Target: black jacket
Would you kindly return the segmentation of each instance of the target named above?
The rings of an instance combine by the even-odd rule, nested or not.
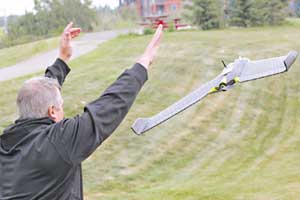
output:
[[[73,118],[67,119],[57,123],[48,118],[18,120],[4,131],[4,134],[0,136],[0,200],[79,200],[83,199],[81,162],[87,158],[105,139],[109,137],[122,121],[135,99],[139,91],[147,79],[147,73],[144,67],[136,63],[131,69],[127,70],[104,92],[102,96],[86,106],[83,113]],[[55,78],[62,84],[70,70],[64,62],[58,59],[53,66],[48,67],[45,76]]]

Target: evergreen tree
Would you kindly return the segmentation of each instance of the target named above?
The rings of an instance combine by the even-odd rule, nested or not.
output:
[[[221,1],[217,0],[193,0],[191,5],[190,5],[186,7],[190,12],[190,18],[194,24],[199,26],[200,27],[204,30],[212,29],[216,28],[220,28],[221,24],[222,12],[221,5]]]
[[[267,7],[268,9],[266,13],[267,13],[266,18],[268,24],[273,25],[279,24],[283,22],[285,19],[287,15],[287,11],[288,3],[286,0],[279,0],[275,1],[267,1]]]
[[[282,23],[286,17],[288,12],[288,1],[284,0],[231,0],[229,12],[229,24],[233,26],[248,27],[252,26],[267,25],[276,25]]]
[[[280,24],[284,21],[288,14],[288,1],[284,0],[271,0],[273,1],[267,0],[255,0],[255,6],[253,10],[254,12],[253,11],[252,23],[255,25],[276,25]]]
[[[229,13],[230,19],[229,18],[229,23],[231,26],[248,27],[252,25],[252,16],[253,12],[252,10],[254,5],[252,0],[232,0],[230,3]]]

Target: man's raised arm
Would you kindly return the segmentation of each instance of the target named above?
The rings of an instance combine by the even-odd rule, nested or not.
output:
[[[162,33],[162,26],[159,26],[152,40],[148,46],[145,52],[137,62],[131,69],[125,70],[113,84],[97,99],[87,105],[84,110],[83,114],[70,119],[66,119],[53,125],[50,132],[54,133],[51,138],[52,143],[56,144],[56,148],[68,163],[76,165],[80,163],[90,155],[103,141],[109,137],[120,124],[128,112],[141,88],[147,79],[147,71],[158,49]]]
[[[70,71],[70,69],[67,64],[72,55],[72,50],[71,43],[72,39],[76,37],[80,34],[81,30],[80,28],[73,28],[73,24],[72,22],[67,25],[67,26],[61,36],[60,41],[59,52],[59,56],[52,66],[50,66],[46,69],[45,76],[45,77],[57,79],[60,85],[62,86],[64,81],[66,77]]]

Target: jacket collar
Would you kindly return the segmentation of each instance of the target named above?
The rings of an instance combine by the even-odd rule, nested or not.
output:
[[[11,125],[5,129],[3,135],[0,136],[0,144],[3,149],[8,150],[12,148],[18,143],[22,141],[26,136],[30,135],[33,130],[43,125],[49,125],[55,123],[54,121],[49,118],[43,118],[31,119],[27,118],[29,119],[20,119],[16,120],[14,124]]]

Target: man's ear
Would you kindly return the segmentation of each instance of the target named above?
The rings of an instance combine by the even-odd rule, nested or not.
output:
[[[57,117],[56,115],[55,108],[54,106],[50,106],[49,108],[48,106],[48,117],[55,121]]]

